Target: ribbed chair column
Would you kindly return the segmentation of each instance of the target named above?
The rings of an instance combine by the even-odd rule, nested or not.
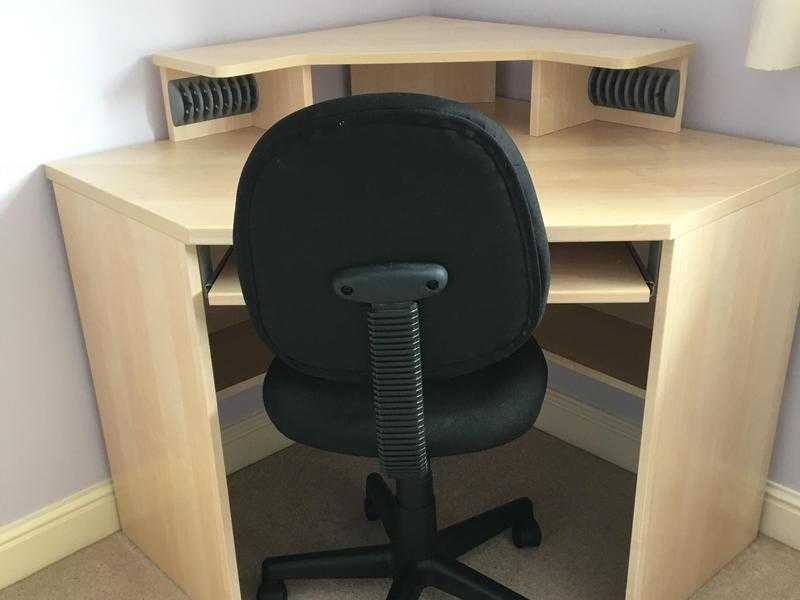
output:
[[[428,460],[425,431],[419,308],[416,302],[385,304],[373,304],[368,314],[369,346],[377,437],[377,447],[382,469],[387,476],[396,479],[405,479],[423,477],[428,473]]]

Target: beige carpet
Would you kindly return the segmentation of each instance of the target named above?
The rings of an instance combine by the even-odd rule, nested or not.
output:
[[[435,460],[440,525],[444,526],[521,495],[532,496],[545,538],[539,550],[516,550],[507,535],[498,537],[465,557],[465,562],[535,600],[622,599],[624,594],[635,476],[536,430],[516,442],[488,453]],[[373,461],[337,456],[295,446],[230,476],[229,485],[244,600],[254,599],[260,561],[267,554],[290,553],[384,542],[380,524],[366,522],[361,513],[363,479],[374,466]],[[1,592],[0,600],[185,600],[185,596],[121,535],[116,534]],[[767,538],[760,538],[696,594],[698,600],[800,599],[800,553]],[[302,581],[289,583],[290,600],[383,600],[389,587],[384,581]],[[443,600],[451,596],[428,590],[423,600]]]

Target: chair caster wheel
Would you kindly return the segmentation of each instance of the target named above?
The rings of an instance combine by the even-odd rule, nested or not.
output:
[[[368,498],[364,498],[364,513],[366,517],[369,521],[376,521],[380,519],[380,516],[377,511],[375,507],[373,502]]]
[[[285,585],[283,581],[273,581],[271,582],[262,582],[259,588],[257,596],[257,600],[288,600],[288,593]]]
[[[541,544],[542,538],[541,528],[535,518],[531,517],[515,522],[512,527],[512,536],[513,542],[517,548],[537,547]]]

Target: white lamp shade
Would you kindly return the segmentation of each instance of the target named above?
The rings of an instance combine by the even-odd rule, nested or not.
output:
[[[788,69],[800,66],[800,0],[755,0],[750,41],[746,63],[748,67],[764,70],[777,70]]]

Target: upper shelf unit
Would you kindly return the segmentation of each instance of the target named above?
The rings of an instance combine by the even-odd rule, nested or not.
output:
[[[632,69],[689,55],[695,49],[692,42],[505,24],[425,16],[399,19],[368,24],[161,53],[154,56],[154,63],[159,66],[207,77],[233,77],[297,66],[363,64],[387,64],[532,60],[617,69]]]
[[[413,17],[369,24],[162,53],[152,58],[160,70],[170,140],[177,141],[252,126],[267,129],[282,117],[315,102],[311,66],[337,65],[349,68],[352,94],[389,91],[427,93],[471,104],[496,101],[496,61],[531,61],[532,76],[529,133],[535,137],[596,119],[674,132],[680,131],[688,61],[695,44],[681,41],[431,17]]]

